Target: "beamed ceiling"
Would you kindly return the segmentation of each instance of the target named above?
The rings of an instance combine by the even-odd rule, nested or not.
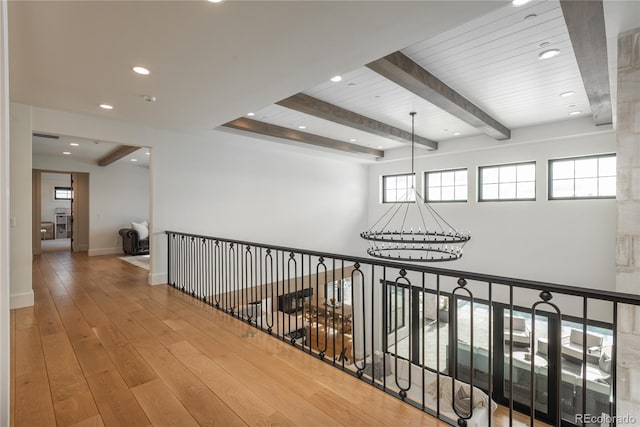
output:
[[[438,143],[479,135],[508,143],[512,129],[587,117],[592,118],[594,126],[615,123],[615,77],[607,70],[615,70],[616,33],[640,26],[640,2],[614,1],[534,1],[517,8],[508,1],[373,1],[335,2],[313,1],[233,1],[214,4],[203,1],[182,2],[9,2],[11,100],[26,104],[112,118],[158,128],[190,132],[211,132],[212,128],[245,133],[264,139],[334,149],[370,158],[381,158],[386,150],[410,145],[410,111],[416,111],[416,144],[424,150],[437,150]],[[151,68],[151,76],[138,76],[130,70],[135,64]],[[538,54],[550,49],[559,49],[559,55],[541,61]],[[119,152],[99,154],[106,161],[126,153],[126,147]],[[114,104],[113,111],[102,111],[96,106],[101,103]],[[157,103],[144,102],[143,95],[156,96]],[[340,82],[328,81],[334,74],[343,76]],[[574,92],[570,97],[560,97],[563,92]]]

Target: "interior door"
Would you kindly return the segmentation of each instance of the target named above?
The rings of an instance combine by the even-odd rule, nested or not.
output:
[[[75,172],[71,174],[72,184],[72,251],[77,252],[86,252],[89,248],[89,173]]]

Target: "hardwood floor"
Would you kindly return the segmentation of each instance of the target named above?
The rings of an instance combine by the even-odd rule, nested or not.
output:
[[[136,426],[335,425],[401,425],[442,426],[446,424],[274,338],[166,286],[147,286],[147,271],[121,261],[114,256],[94,257],[60,251],[33,257],[35,306],[11,311],[11,426]]]

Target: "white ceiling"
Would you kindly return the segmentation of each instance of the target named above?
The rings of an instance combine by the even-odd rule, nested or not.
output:
[[[55,139],[37,136],[32,137],[32,149],[34,155],[61,157],[91,163],[95,163],[99,159],[106,155],[119,146],[115,144],[101,141],[93,141],[85,139],[64,136],[60,136],[59,139]],[[129,163],[141,166],[148,167],[150,155],[145,154],[151,150],[143,147],[131,154],[117,161],[118,163],[123,164]],[[76,147],[70,144],[78,144]],[[66,152],[71,154],[62,154]],[[136,159],[135,163],[132,159]]]
[[[110,117],[157,127],[191,131],[210,129],[244,114],[315,85],[336,74],[343,73],[496,8],[503,1],[427,1],[228,1],[216,4],[202,1],[85,1],[9,2],[10,92],[12,101],[58,109]],[[150,76],[138,76],[130,70],[135,65],[147,66],[152,72]],[[99,103],[109,103],[116,107],[111,112],[98,109]],[[157,103],[145,103],[141,95],[157,96]]]
[[[509,4],[459,26],[440,33],[401,50],[407,56],[465,97],[501,123],[511,129],[591,116],[590,106],[576,61],[559,0],[533,1],[519,8]],[[478,135],[482,132],[363,66],[344,75],[340,83],[327,81],[303,92],[308,95],[402,129],[410,130],[410,111],[416,111],[416,133],[431,140],[440,141]],[[292,110],[273,114],[273,106],[257,111],[256,118],[270,123],[282,125],[302,123],[308,120],[306,115]],[[313,127],[322,135],[347,142],[353,132],[347,128],[316,118]],[[377,137],[376,142],[354,142],[359,145],[397,147],[403,143]],[[546,60],[539,60],[539,52],[552,48],[560,49],[560,55]],[[571,97],[560,97],[561,92],[575,92]],[[640,26],[640,14],[635,23]],[[615,63],[615,55],[608,58]]]
[[[570,119],[569,111],[582,111],[581,116],[591,114],[558,0],[533,2],[521,7],[513,7],[509,1],[344,1],[228,1],[216,4],[200,1],[156,2],[119,1],[115,2],[9,2],[11,100],[21,103],[114,118],[160,128],[187,131],[206,131],[254,110],[256,119],[296,129],[301,123],[309,132],[366,146],[388,149],[402,144],[273,105],[299,91],[402,129],[410,130],[409,111],[417,111],[416,133],[440,141],[479,134],[478,130],[365,68],[365,64],[399,49],[505,125],[513,128]],[[640,25],[639,2],[605,1],[607,29],[620,32]],[[537,54],[547,48],[561,48],[560,56],[541,62]],[[144,65],[153,71],[149,76],[138,76],[130,70],[133,65]],[[98,109],[100,102],[115,105],[111,112]],[[338,73],[345,78],[338,84],[327,80]],[[157,103],[144,102],[142,95],[157,96]],[[571,90],[576,94],[570,98],[560,98],[559,93]],[[615,54],[608,56],[615,70]]]

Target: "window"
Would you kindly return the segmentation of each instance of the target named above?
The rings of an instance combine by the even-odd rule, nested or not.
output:
[[[479,201],[531,200],[535,200],[535,194],[536,190],[535,185],[535,162],[524,163],[494,166],[479,167]]]
[[[346,279],[339,280],[325,284],[325,297],[327,301],[334,299],[334,301],[341,302],[347,305],[352,305],[352,293],[351,278],[344,278]]]
[[[395,175],[383,176],[383,203],[406,203],[415,201],[415,178],[415,174],[404,174],[400,175]]]
[[[614,153],[605,155],[549,160],[549,199],[607,198],[616,198],[616,157]]]
[[[58,186],[54,187],[54,199],[57,200],[71,200],[72,198],[72,188],[70,187],[56,187]]]
[[[453,201],[466,202],[468,190],[467,187],[467,169],[458,169],[454,170],[429,172],[425,172],[425,201],[430,202],[446,202]]]
[[[389,334],[395,332],[405,326],[405,290],[406,289],[394,286],[387,286],[387,333]]]

